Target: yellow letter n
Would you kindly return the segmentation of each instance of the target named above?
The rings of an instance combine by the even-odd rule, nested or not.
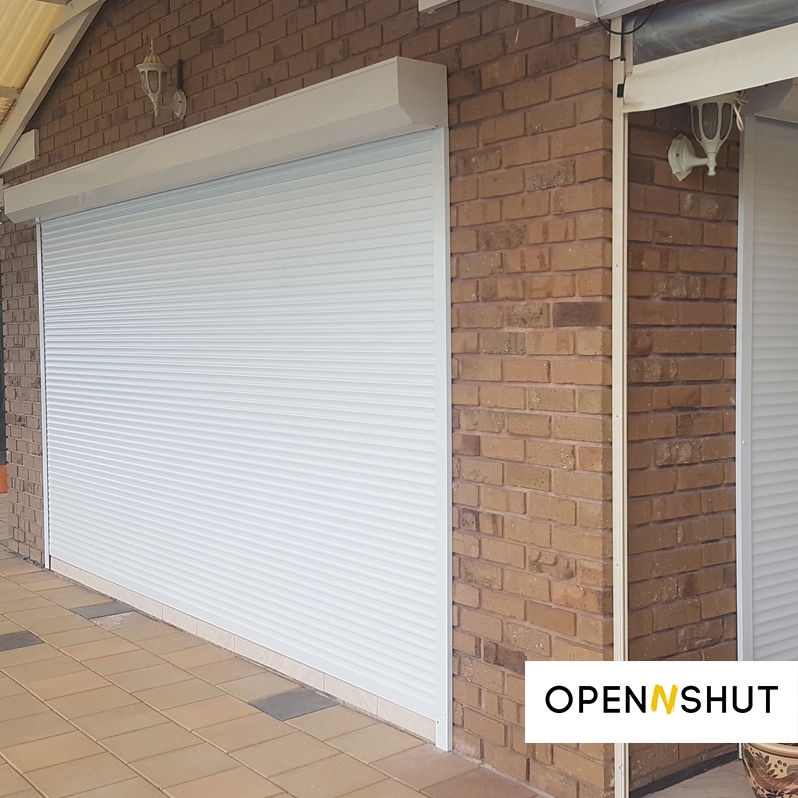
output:
[[[653,692],[651,706],[652,712],[656,712],[660,698],[661,698],[666,710],[667,716],[673,712],[678,693],[678,687],[675,685],[672,686],[669,699],[666,695],[662,685],[657,684]]]

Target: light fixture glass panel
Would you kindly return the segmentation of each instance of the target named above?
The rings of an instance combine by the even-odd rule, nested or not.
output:
[[[714,139],[718,133],[719,121],[719,109],[717,104],[713,103],[707,103],[700,107],[700,112],[702,121],[703,137],[709,140]]]
[[[733,106],[729,103],[724,103],[722,107],[721,116],[721,139],[725,140],[730,135],[732,126],[733,116]]]

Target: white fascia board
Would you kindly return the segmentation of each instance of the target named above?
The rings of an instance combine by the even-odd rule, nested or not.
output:
[[[514,0],[521,4],[573,17],[586,22],[595,22],[597,18],[592,0]],[[655,4],[658,0],[597,0],[598,13],[602,19],[611,19]],[[439,7],[455,2],[455,0],[419,0],[419,11],[431,11]]]
[[[627,77],[624,89],[624,109],[628,113],[652,110],[690,102],[717,95],[739,91],[779,81],[798,77],[798,49],[795,45],[798,35],[797,23],[635,66]]]
[[[268,166],[425,129],[448,126],[446,67],[442,65],[401,58],[395,58],[306,88],[79,165],[6,189],[6,214],[16,223],[36,218],[47,219]]]
[[[34,129],[21,136],[14,147],[6,160],[0,166],[0,175],[4,174],[10,171],[33,161],[37,159],[39,155],[39,129]]]
[[[104,0],[99,0],[88,8],[74,16],[57,29],[0,128],[0,164],[5,162],[32,117],[99,10]]]
[[[540,0],[515,0],[521,4],[570,16],[587,21],[596,21],[596,16],[593,9],[592,0]],[[428,12],[440,7],[456,2],[456,0],[419,0],[419,11]]]
[[[613,19],[654,5],[662,0],[598,0],[598,8],[601,17],[605,19]]]

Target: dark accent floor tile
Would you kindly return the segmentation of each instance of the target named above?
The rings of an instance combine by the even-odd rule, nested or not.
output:
[[[0,651],[7,651],[39,644],[43,642],[39,637],[27,631],[21,631],[0,635]]]
[[[337,701],[308,688],[300,688],[250,702],[252,706],[277,719],[283,721],[313,713],[340,704]]]
[[[74,607],[72,611],[86,619],[94,619],[133,611],[133,608],[119,601],[110,601],[76,608]]]

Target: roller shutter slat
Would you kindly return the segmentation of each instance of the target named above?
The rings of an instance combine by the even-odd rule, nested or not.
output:
[[[757,163],[753,221],[754,253],[752,309],[751,474],[753,647],[754,659],[798,660],[798,446],[798,323],[798,234],[798,138],[795,127],[757,120]]]
[[[433,153],[431,133],[422,133],[77,214],[42,224],[47,402],[50,549],[52,556],[239,635],[434,720],[438,718],[439,569],[438,536],[450,534],[436,526],[436,474],[446,467],[436,446],[438,381],[435,364]]]

